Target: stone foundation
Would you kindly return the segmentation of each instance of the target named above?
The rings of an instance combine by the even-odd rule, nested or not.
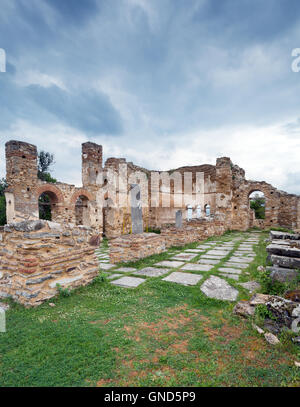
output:
[[[26,306],[36,306],[57,294],[56,283],[64,287],[73,288],[90,283],[97,275],[99,270],[94,244],[99,242],[91,228],[81,226],[75,227],[69,224],[62,225],[46,221],[26,221],[18,223],[7,225],[0,231],[0,298],[10,297],[15,301]]]
[[[149,256],[153,254],[158,254],[165,251],[166,247],[165,238],[159,234],[151,233],[143,233],[141,234],[136,234],[122,235],[121,237],[113,239],[109,241],[110,255],[110,259],[111,263],[116,263],[132,261],[138,260],[145,257]]]
[[[121,237],[109,240],[110,256],[111,263],[134,261],[151,255],[160,253],[173,246],[183,246],[187,244],[203,240],[211,236],[224,234],[225,230],[224,226],[218,220],[194,220],[189,222],[185,222],[181,229],[171,226],[162,229],[161,234],[150,233],[122,235]]]

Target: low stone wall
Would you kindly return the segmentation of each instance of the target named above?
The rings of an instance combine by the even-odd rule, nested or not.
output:
[[[113,239],[109,241],[110,255],[110,259],[111,263],[117,263],[124,262],[133,261],[149,256],[153,254],[158,254],[166,250],[165,238],[159,234],[151,233],[143,233],[141,234],[133,234],[123,235],[120,237]]]
[[[226,229],[223,224],[219,221],[215,219],[201,219],[195,220],[187,221],[183,223],[182,228],[177,228],[174,226],[172,226],[162,229],[161,234],[166,240],[166,247],[179,246],[183,246],[187,244],[206,239],[211,236],[220,235],[224,233]]]
[[[177,228],[174,226],[169,226],[162,229],[160,234],[151,233],[135,234],[122,235],[121,237],[109,240],[110,256],[111,263],[115,263],[133,261],[155,254],[161,253],[168,248],[174,246],[183,246],[187,244],[203,240],[211,236],[220,235],[225,232],[225,227],[217,220],[212,219],[210,220],[200,219],[202,220],[194,220],[183,223],[182,228]]]
[[[271,244],[268,245],[266,249],[268,253],[268,259],[272,264],[272,266],[267,268],[271,272],[270,277],[274,280],[278,281],[283,282],[291,281],[297,278],[299,274],[300,264],[300,234],[294,234],[286,233],[275,231],[270,231],[270,238]]]
[[[99,271],[95,248],[100,242],[99,236],[92,235],[96,233],[90,228],[68,224],[63,225],[45,221],[26,221],[8,225],[0,230],[0,298],[11,297],[17,302],[27,306],[35,306],[56,295],[57,291],[56,283],[64,287],[73,288],[87,284],[92,281]]]

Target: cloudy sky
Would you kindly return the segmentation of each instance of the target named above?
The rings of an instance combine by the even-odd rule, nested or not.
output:
[[[208,163],[214,164],[217,156],[230,156],[233,162],[244,168],[248,179],[265,180],[277,187],[292,193],[300,193],[300,74],[292,71],[292,50],[300,47],[300,0],[1,0],[0,25],[0,48],[5,49],[7,60],[6,73],[0,73],[0,177],[5,176],[4,143],[11,139],[27,141],[55,154],[53,175],[61,181],[81,184],[81,143],[89,140],[103,145],[105,159],[111,156],[122,157],[153,170]]]

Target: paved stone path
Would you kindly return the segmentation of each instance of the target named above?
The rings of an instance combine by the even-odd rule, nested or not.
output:
[[[146,267],[138,269],[134,267],[119,267],[109,263],[109,253],[108,248],[101,247],[96,250],[99,260],[100,269],[107,277],[111,284],[122,287],[131,288],[137,287],[141,284],[147,282],[148,279],[157,278],[169,283],[181,284],[185,286],[198,285],[202,293],[211,298],[229,301],[236,301],[240,289],[248,290],[249,292],[253,292],[259,288],[259,284],[254,281],[238,282],[241,276],[248,276],[247,268],[254,260],[256,255],[255,250],[255,246],[260,242],[260,232],[248,232],[226,237],[221,237],[216,239],[201,243],[196,248],[190,249],[185,249],[173,251],[166,260],[155,263],[150,267]]]

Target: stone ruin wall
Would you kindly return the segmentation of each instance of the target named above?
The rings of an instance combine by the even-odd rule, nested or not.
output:
[[[102,146],[90,142],[82,144],[82,187],[61,183],[50,184],[42,181],[37,177],[37,149],[33,145],[17,141],[6,142],[6,158],[8,187],[6,193],[8,223],[31,219],[38,219],[38,198],[45,191],[51,199],[52,220],[59,223],[65,223],[78,224],[78,215],[83,219],[80,223],[93,228],[101,237],[103,232],[109,238],[114,238],[124,234],[130,234],[132,227],[130,201],[126,207],[119,208],[115,207],[120,193],[127,193],[131,183],[139,183],[141,187],[141,199],[149,204],[143,208],[143,218],[144,230],[162,228],[174,224],[175,214],[177,210],[181,209],[185,220],[187,213],[187,203],[183,201],[181,208],[174,207],[175,182],[171,181],[171,186],[170,190],[164,188],[161,179],[158,187],[159,201],[158,207],[151,207],[151,200],[150,181],[151,171],[128,162],[123,158],[108,158],[102,168]],[[181,174],[188,172],[192,172],[193,186],[195,186],[196,172],[204,172],[204,200],[201,204],[202,214],[204,218],[205,205],[209,204],[211,208],[211,214],[223,223],[227,229],[244,230],[254,226],[262,228],[280,226],[292,229],[300,229],[300,201],[299,196],[285,193],[264,182],[251,181],[246,179],[244,170],[231,162],[230,157],[217,158],[216,165],[206,165],[183,167],[165,172],[159,172],[160,176],[169,175],[171,179],[175,171]],[[109,186],[105,179],[109,170],[113,170],[118,173],[120,164],[127,164],[127,191],[122,190],[122,186],[117,185],[117,196],[111,200],[107,191]],[[249,205],[249,194],[256,190],[263,192],[266,200],[266,216],[264,220],[255,219],[254,214]],[[85,204],[82,208],[76,209],[76,199],[81,196],[85,198]],[[170,197],[170,207],[162,207],[162,203],[165,197]],[[194,219],[196,216],[196,204],[192,202]],[[184,192],[184,181],[180,187]]]
[[[189,167],[183,167],[168,172],[171,177],[175,170],[182,174],[186,171],[191,171],[194,185],[196,172],[204,172],[204,199],[202,203],[202,216],[206,204],[210,205],[212,215],[208,218],[204,216],[200,219],[196,219],[196,204],[193,204],[193,220],[186,222],[187,206],[184,202],[181,208],[175,207],[172,195],[175,190],[175,183],[171,181],[171,190],[165,189],[160,181],[158,185],[159,207],[151,207],[150,183],[142,184],[140,179],[149,180],[151,171],[133,164],[121,158],[109,158],[102,168],[102,147],[94,143],[83,143],[82,148],[82,187],[57,182],[49,184],[37,178],[37,148],[33,145],[17,141],[6,142],[7,189],[6,194],[8,224],[1,233],[0,296],[10,296],[24,305],[37,305],[57,292],[55,287],[56,283],[72,287],[87,284],[97,275],[98,269],[90,239],[99,243],[104,233],[110,240],[112,262],[127,261],[163,251],[165,247],[180,246],[231,230],[245,230],[254,226],[265,228],[280,226],[300,231],[300,197],[280,191],[265,182],[247,180],[243,169],[234,164],[226,157],[218,158],[215,165],[204,165]],[[162,230],[160,235],[146,234],[131,236],[132,224],[130,203],[123,208],[118,209],[114,206],[120,193],[128,193],[130,184],[140,183],[142,201],[148,201],[148,207],[143,209],[143,223],[145,231],[158,228]],[[108,183],[106,177],[110,168],[118,172],[121,163],[127,164],[128,178],[127,190],[118,185],[115,203],[108,195]],[[263,192],[266,200],[266,216],[264,220],[255,219],[254,212],[249,205],[249,194],[256,190]],[[39,221],[38,202],[39,196],[46,191],[51,200],[52,222]],[[41,231],[20,229],[19,222],[33,222],[42,225]],[[183,225],[181,229],[175,228],[175,212],[182,209]],[[162,202],[171,192],[170,207],[165,208],[161,207]],[[79,197],[84,198],[84,205],[76,206],[76,202]],[[160,172],[160,177],[167,172]]]
[[[147,256],[160,253],[173,246],[183,246],[189,243],[192,243],[200,241],[212,236],[222,235],[227,230],[221,222],[214,219],[208,220],[202,219],[200,220],[194,220],[187,222],[183,222],[182,228],[177,228],[174,226],[162,228],[161,233],[160,234],[150,233],[146,233],[134,235],[124,235],[109,241],[110,255],[110,259],[111,263],[118,263],[138,260]]]
[[[38,306],[44,301],[51,298],[58,293],[56,283],[63,287],[73,288],[90,283],[99,273],[98,259],[95,255],[95,246],[99,245],[99,239],[92,229],[84,226],[75,227],[67,224],[59,224],[47,221],[37,220],[39,221],[25,221],[2,227],[0,231],[0,297],[5,298],[10,297],[15,301],[26,306]]]

